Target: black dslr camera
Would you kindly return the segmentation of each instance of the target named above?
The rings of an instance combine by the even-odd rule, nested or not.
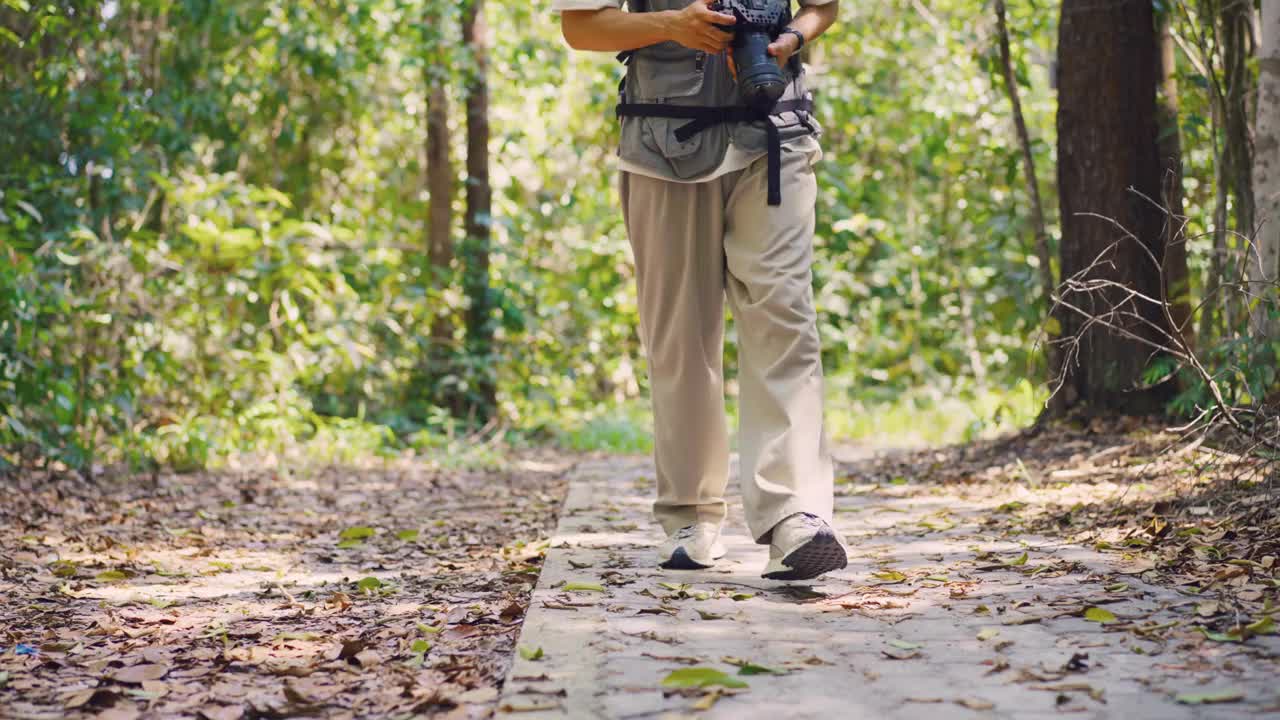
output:
[[[761,111],[771,110],[785,90],[788,79],[766,48],[787,26],[791,19],[790,0],[720,0],[709,7],[714,10],[735,16],[737,23],[732,26],[719,26],[734,35],[731,45],[740,93],[746,105]],[[792,56],[790,70],[797,72],[798,58]]]

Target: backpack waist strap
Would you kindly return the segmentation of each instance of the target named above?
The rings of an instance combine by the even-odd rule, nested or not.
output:
[[[684,106],[659,103],[620,103],[616,109],[618,117],[653,117],[691,120],[674,130],[675,138],[681,142],[687,141],[699,132],[719,124],[739,122],[763,122],[767,137],[768,202],[773,207],[781,204],[781,133],[770,117],[787,112],[812,113],[813,103],[809,97],[779,102],[768,112],[744,106]],[[807,125],[807,122],[801,114],[801,122]]]

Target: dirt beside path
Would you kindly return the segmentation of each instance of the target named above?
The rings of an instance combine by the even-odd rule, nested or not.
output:
[[[442,472],[413,463],[361,468],[331,468],[315,474],[288,476],[272,471],[135,478],[94,483],[30,476],[0,483],[0,718],[273,718],[482,717],[491,714],[562,497],[564,472],[571,462],[554,456],[529,456],[502,473]]]

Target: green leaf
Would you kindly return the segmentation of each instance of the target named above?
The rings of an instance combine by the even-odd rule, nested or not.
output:
[[[520,646],[518,649],[520,656],[525,659],[531,661],[540,661],[544,656],[544,652],[542,647],[537,647],[536,649],[532,649],[525,646]]]
[[[128,579],[128,575],[120,570],[109,570],[96,574],[95,579],[100,581],[111,582],[123,581]]]
[[[337,549],[349,549],[361,546],[365,543],[363,540],[350,539],[352,540],[346,540],[340,541],[337,545]]]
[[[907,576],[899,571],[895,570],[873,572],[871,576],[888,584],[894,584],[903,582],[907,580]]]
[[[410,649],[412,653],[423,654],[430,650],[432,645],[428,640],[418,639],[413,642]]]
[[[43,218],[41,214],[34,206],[27,202],[22,200],[16,200],[15,204],[39,223],[43,223]]]
[[[1271,616],[1267,616],[1255,622],[1245,626],[1244,630],[1249,636],[1256,635],[1268,635],[1277,633],[1277,627],[1274,620]]]
[[[8,426],[21,437],[28,438],[32,438],[33,436],[31,432],[23,423],[13,416],[10,415],[3,418]]]
[[[742,675],[747,676],[765,674],[785,674],[785,671],[760,665],[749,662],[744,662],[739,667],[738,675]]]
[[[341,532],[339,536],[341,540],[362,540],[375,536],[375,529],[368,527],[352,527]]]
[[[384,583],[376,577],[370,576],[364,578],[357,582],[357,588],[363,592],[367,593],[371,593],[384,587]]]
[[[731,600],[738,601],[743,601],[748,600],[756,596],[754,593],[736,593],[731,596]]]
[[[701,688],[715,686],[731,688],[746,688],[748,684],[714,668],[700,667],[691,667],[674,670],[660,682],[662,687],[675,688]]]
[[[1028,553],[1024,552],[1022,555],[1012,560],[1007,560],[1004,564],[1008,566],[1023,566],[1027,564],[1028,560]]]
[[[1215,632],[1203,627],[1198,628],[1207,639],[1216,642],[1221,642],[1240,643],[1245,641],[1246,639],[1240,628],[1234,628],[1226,633]]]
[[[55,255],[59,261],[70,266],[76,266],[80,264],[81,258],[77,256],[66,253],[61,250],[55,250]]]
[[[410,542],[416,541],[419,537],[420,531],[416,529],[409,530],[402,530],[396,533],[396,537],[401,541]]]
[[[915,650],[923,648],[924,644],[896,639],[892,639],[887,642],[891,646],[903,650]]]
[[[1083,616],[1086,620],[1102,624],[1110,624],[1118,622],[1118,618],[1111,612],[1105,609],[1098,607],[1090,607],[1085,611]]]
[[[441,632],[443,628],[443,625],[434,627],[426,625],[422,623],[417,623],[416,628],[421,632],[427,634],[437,634]]]
[[[1175,699],[1179,703],[1193,705],[1223,703],[1240,701],[1246,697],[1244,691],[1238,688],[1231,688],[1221,690],[1197,693],[1185,693],[1177,695]]]
[[[604,587],[598,583],[580,582],[568,582],[560,589],[567,591],[594,592],[605,592]]]

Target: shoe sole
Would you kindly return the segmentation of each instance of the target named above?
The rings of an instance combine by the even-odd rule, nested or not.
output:
[[[818,532],[812,539],[794,550],[783,559],[781,563],[789,569],[762,574],[763,579],[793,581],[814,579],[828,572],[845,568],[848,563],[847,552],[839,542],[833,531],[825,529]]]
[[[677,547],[669,559],[660,564],[661,569],[678,570],[699,570],[711,567],[711,565],[699,563],[692,559],[683,547]]]

